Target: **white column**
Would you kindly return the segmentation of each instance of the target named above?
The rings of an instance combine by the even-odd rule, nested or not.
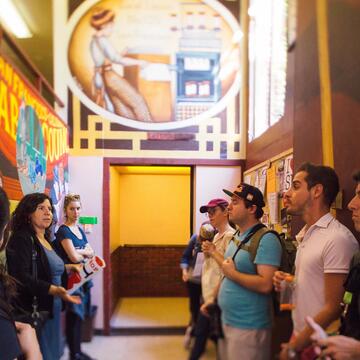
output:
[[[67,123],[67,110],[68,106],[67,101],[67,91],[66,78],[64,75],[66,71],[67,51],[65,46],[66,40],[65,42],[66,27],[68,15],[68,0],[52,0],[53,18],[53,58],[54,88],[55,92],[63,102],[65,106],[62,108],[55,104],[55,109],[57,113],[62,119],[63,121]]]

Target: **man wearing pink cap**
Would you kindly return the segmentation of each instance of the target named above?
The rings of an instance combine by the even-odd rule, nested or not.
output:
[[[228,202],[224,199],[217,198],[211,200],[207,204],[200,207],[200,213],[207,213],[210,223],[217,231],[212,242],[203,240],[202,245],[205,256],[202,272],[201,281],[203,302],[214,302],[214,292],[221,280],[222,276],[220,265],[224,259],[223,256],[229,242],[233,235],[234,231],[229,224],[228,219],[228,210],[227,212]],[[199,313],[195,329],[195,343],[191,350],[189,360],[196,360],[200,358],[205,348],[209,332],[209,316]],[[211,253],[206,251],[211,245]]]

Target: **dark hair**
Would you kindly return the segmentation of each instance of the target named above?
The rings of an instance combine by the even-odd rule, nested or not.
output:
[[[356,172],[353,174],[353,180],[357,182],[358,183],[360,183],[360,170]]]
[[[339,180],[337,175],[334,169],[328,166],[319,165],[315,165],[309,162],[305,162],[298,168],[297,172],[303,171],[307,173],[305,180],[308,185],[308,190],[320,183],[323,187],[324,197],[325,204],[330,207],[337,195],[339,191]]]
[[[16,280],[7,274],[4,266],[0,263],[0,281],[4,288],[4,298],[0,298],[0,306],[6,309],[11,310],[10,302],[12,298],[16,297]],[[5,226],[6,226],[9,220],[10,213],[9,206],[9,201],[7,195],[4,190],[0,186],[0,241],[1,241]],[[3,242],[0,247],[0,250],[3,250],[6,244]]]
[[[5,227],[9,220],[10,214],[9,206],[10,206],[8,198],[4,190],[0,187],[0,240],[1,240],[3,233]],[[0,248],[1,250],[1,245]]]
[[[262,208],[261,208],[255,204],[246,199],[242,199],[244,200],[245,208],[248,208],[252,206],[256,206],[255,217],[256,219],[260,219],[263,216],[264,212]]]
[[[36,211],[38,205],[42,203],[46,200],[50,201],[52,215],[54,215],[54,209],[53,204],[51,198],[47,195],[43,193],[32,193],[24,196],[19,203],[16,208],[11,217],[9,226],[9,230],[13,232],[20,230],[29,230],[35,233],[35,230],[29,220],[30,215]],[[51,232],[51,226],[53,225],[53,221],[50,226],[45,230],[45,238],[50,242]]]

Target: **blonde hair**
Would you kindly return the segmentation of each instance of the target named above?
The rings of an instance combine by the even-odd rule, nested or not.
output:
[[[80,202],[81,205],[81,202],[80,195],[71,193],[70,193],[65,196],[63,210],[66,217],[66,210],[68,206],[71,202]]]

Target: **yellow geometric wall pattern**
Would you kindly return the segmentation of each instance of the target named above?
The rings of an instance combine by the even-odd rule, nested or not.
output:
[[[68,115],[72,120],[70,125],[73,139],[70,154],[74,156],[95,156],[129,158],[154,158],[177,159],[239,160],[245,158],[240,152],[240,139],[239,128],[236,123],[236,98],[227,106],[225,119],[217,117],[204,120],[189,133],[186,128],[177,133],[173,130],[157,133],[161,135],[153,137],[154,133],[146,131],[124,129],[114,130],[117,125],[98,115],[87,115],[86,119],[87,123],[82,130],[82,112],[84,107],[77,97],[72,95],[72,114]],[[193,150],[190,146],[185,150],[181,149],[181,144],[193,143]],[[166,145],[178,143],[178,150],[173,148],[169,149]]]

